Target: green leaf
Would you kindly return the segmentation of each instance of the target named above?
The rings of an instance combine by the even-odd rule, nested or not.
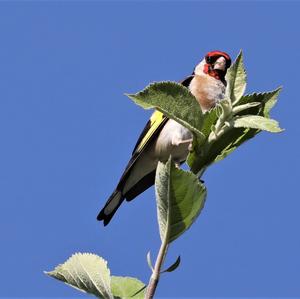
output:
[[[142,91],[136,94],[128,94],[127,96],[137,104],[141,106],[145,109],[150,109],[154,108],[160,111],[168,117],[175,120],[193,132],[201,135],[200,131],[203,119],[202,115],[203,115],[199,104],[195,98],[186,87],[174,82],[161,82],[151,84]]]
[[[149,267],[152,272],[154,271],[154,268],[152,263],[150,251],[147,253],[147,262]]]
[[[136,299],[140,298],[144,298],[145,292],[145,284],[139,280],[135,278],[129,277],[111,276],[111,289],[114,296],[114,298],[136,298]]]
[[[233,120],[233,124],[235,128],[240,128],[240,127],[256,129],[263,130],[271,132],[281,132],[282,130],[279,126],[277,121],[267,118],[261,116],[253,115],[245,115],[247,116],[242,116],[238,117]]]
[[[220,137],[216,139],[213,143],[209,144],[205,144],[201,153],[197,156],[197,152],[191,152],[188,158],[188,163],[192,166],[191,170],[196,174],[205,170],[209,165],[213,163],[221,160],[224,158],[242,143],[238,143],[240,137],[244,135],[244,131],[250,129],[238,128],[234,128],[230,129]]]
[[[217,106],[210,110],[206,112],[205,113],[203,117],[203,124],[201,130],[202,134],[207,138],[209,135],[211,131],[213,125],[215,125],[218,119],[219,115],[218,110],[220,110],[220,107]]]
[[[189,153],[186,161],[191,171],[195,174],[197,174],[201,169],[204,165],[202,162],[205,160],[205,152],[203,151],[204,147],[204,143],[202,138],[198,138],[197,135],[194,135],[193,138],[192,149]]]
[[[274,107],[277,102],[277,100],[278,96],[281,91],[282,88],[280,87],[274,91],[269,93],[269,96],[267,100],[265,100],[265,104],[264,108],[263,113],[265,116],[269,117],[271,109]]]
[[[261,131],[259,129],[239,128],[235,128],[233,127],[227,131],[224,135],[220,136],[213,144],[208,147],[204,140],[200,139],[194,137],[193,144],[193,149],[187,158],[187,162],[193,172],[197,173],[213,163],[221,160],[225,158],[242,144],[253,137]],[[239,106],[233,107],[233,112],[238,116],[253,115],[257,115],[268,118],[271,109],[275,104],[280,91],[281,91],[281,87],[273,91],[262,93],[255,93],[243,96],[239,102]],[[204,119],[202,132],[207,138],[218,119],[217,107],[204,114]]]
[[[187,163],[193,173],[199,175],[199,172],[204,171],[204,168],[210,164],[215,157],[210,155],[210,149],[208,146],[210,142],[210,139],[217,139],[216,130],[221,130],[224,122],[232,118],[232,106],[230,100],[225,99],[220,101],[218,105],[214,108],[204,114],[203,126],[201,130],[205,138],[200,138],[194,134],[193,139],[193,144],[192,149],[189,154],[187,158]]]
[[[179,255],[178,257],[174,263],[165,270],[160,273],[163,273],[168,272],[172,272],[176,270],[180,264],[181,260],[180,256]]]
[[[270,118],[270,112],[274,105],[276,104],[278,96],[282,88],[280,87],[270,92],[258,93],[254,93],[246,95],[242,97],[238,105],[242,105],[252,103],[256,103],[258,102],[262,104],[260,106],[252,107],[248,109],[242,111],[237,115],[259,115]]]
[[[238,103],[240,99],[244,93],[246,88],[246,73],[243,62],[243,58],[242,51],[240,51],[240,52],[234,63],[232,65],[228,70],[226,76],[226,80],[227,84],[226,93],[227,97],[231,99],[232,103],[234,104]]]
[[[253,103],[249,103],[241,105],[235,106],[232,111],[232,112],[234,115],[237,114],[241,113],[241,112],[250,108],[259,106],[262,104],[259,102],[251,102]]]
[[[241,128],[233,128],[228,131],[215,142],[211,148],[206,151],[210,154],[200,161],[205,165],[222,160],[242,144],[252,138],[261,131],[257,129]],[[269,118],[269,114],[272,107],[276,104],[277,98],[281,90],[281,86],[275,90],[269,92],[261,93],[255,93],[243,96],[240,100],[239,103],[241,106],[254,104],[254,106],[241,110],[236,114],[240,116],[247,115],[259,115],[264,117]],[[240,107],[240,106],[237,106],[233,109]],[[257,105],[258,102],[261,105]]]
[[[94,254],[84,253],[76,253],[69,258],[66,262],[62,264],[57,266],[54,270],[49,272],[44,272],[48,275],[56,279],[60,280],[73,287],[80,290],[94,295],[100,298],[107,298],[112,299],[113,297],[110,286],[111,280],[110,275],[110,271],[107,266],[107,262],[102,258]]]
[[[221,111],[219,107],[216,107],[204,113],[203,118],[203,124],[201,129],[201,133],[204,135],[193,134],[193,140],[192,149],[189,153],[189,154],[187,158],[187,163],[193,173],[197,174],[200,170],[200,168],[204,165],[200,162],[204,161],[205,152],[203,151],[205,148],[204,146],[206,141],[218,119],[218,113],[219,115],[218,110],[220,110]]]
[[[161,240],[170,243],[176,239],[189,228],[199,215],[202,208],[203,208],[206,195],[206,188],[193,173],[184,171],[181,169],[176,168],[170,157],[166,164],[159,162],[156,173],[155,186],[158,213],[158,220]]]
[[[260,130],[245,128],[233,128],[229,130],[211,146],[210,154],[209,163],[217,162],[224,159],[226,157],[236,149],[242,144],[248,140],[252,138],[258,133],[260,132]]]

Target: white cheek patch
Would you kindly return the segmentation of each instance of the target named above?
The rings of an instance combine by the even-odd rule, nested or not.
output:
[[[194,71],[195,75],[203,75],[204,73],[204,65],[206,64],[205,60],[202,60],[196,67]]]

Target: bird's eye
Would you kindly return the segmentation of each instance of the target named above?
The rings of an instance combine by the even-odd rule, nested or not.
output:
[[[231,65],[231,61],[232,60],[228,59],[226,61],[226,66],[228,69]]]
[[[210,56],[207,56],[205,57],[206,63],[210,64],[212,60]]]

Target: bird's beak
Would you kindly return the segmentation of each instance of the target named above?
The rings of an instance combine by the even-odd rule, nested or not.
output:
[[[220,70],[225,71],[226,65],[226,59],[222,56],[218,58],[214,64],[213,67],[214,70]]]

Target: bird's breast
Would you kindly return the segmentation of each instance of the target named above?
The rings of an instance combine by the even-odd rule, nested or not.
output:
[[[195,96],[201,107],[204,112],[214,107],[216,103],[224,98],[225,92],[225,85],[219,80],[213,77],[206,75],[201,76],[199,75],[195,75],[191,82],[189,86],[191,93]]]

